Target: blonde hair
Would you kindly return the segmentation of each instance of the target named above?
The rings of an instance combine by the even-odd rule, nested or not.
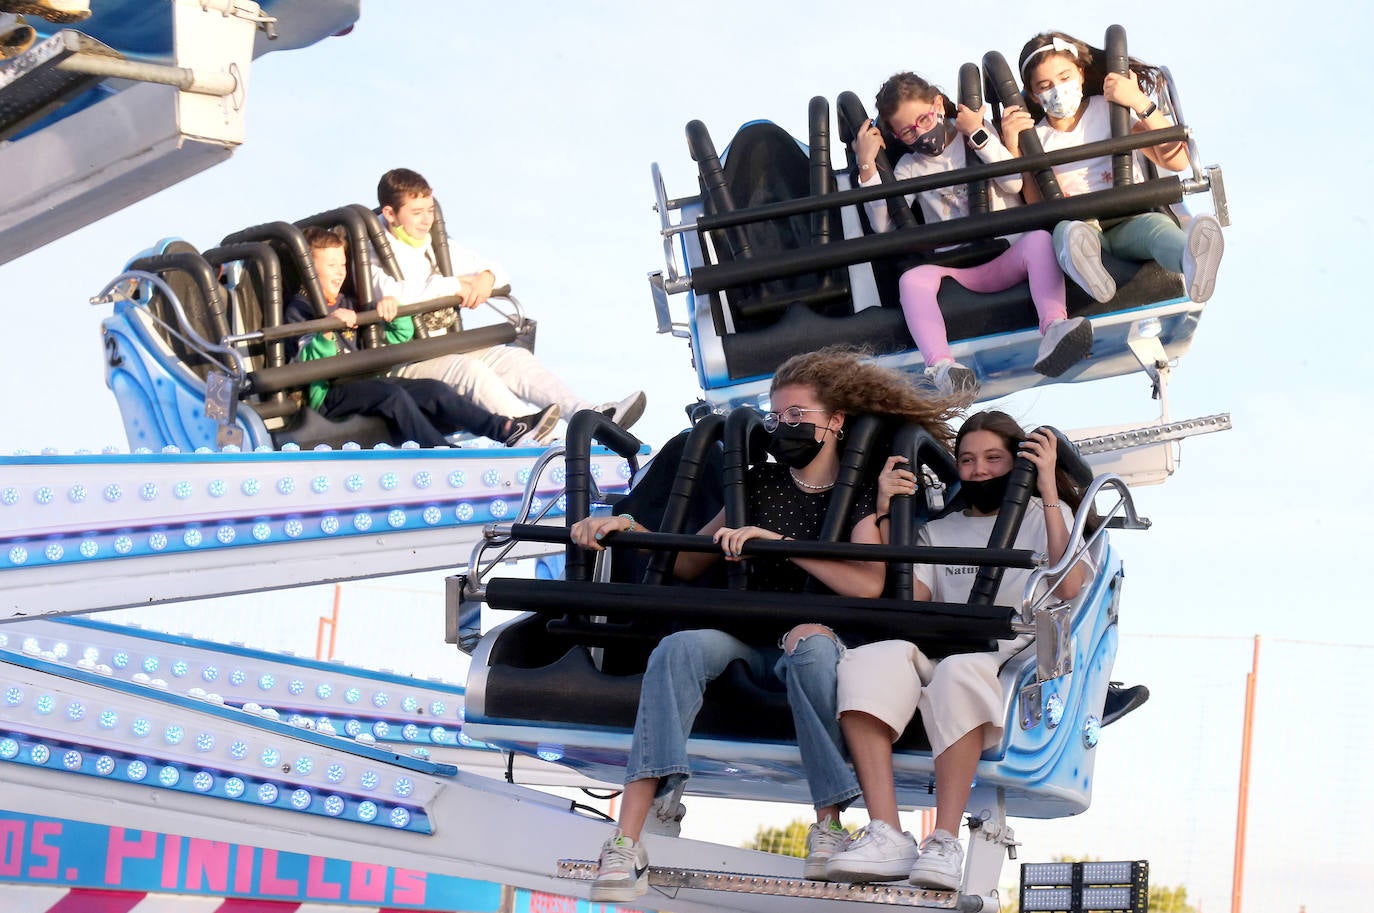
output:
[[[950,423],[968,403],[968,399],[936,395],[917,388],[902,374],[874,363],[866,352],[847,346],[830,346],[817,351],[791,357],[777,369],[770,388],[774,391],[787,386],[800,385],[812,388],[823,406],[850,414],[870,414],[893,417],[920,424],[937,440],[948,447],[952,444],[954,433]]]

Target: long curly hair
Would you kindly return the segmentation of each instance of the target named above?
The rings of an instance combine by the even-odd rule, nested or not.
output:
[[[1106,74],[1106,52],[1060,31],[1048,31],[1037,34],[1024,45],[1018,58],[1018,67],[1027,111],[1038,120],[1044,116],[1044,111],[1030,86],[1029,72],[1036,65],[1051,57],[1059,56],[1077,65],[1084,77],[1084,96],[1101,95]],[[1160,69],[1131,56],[1128,60],[1130,70],[1137,75],[1141,89],[1147,94],[1153,94],[1162,77]],[[1074,47],[1075,53],[1052,49],[1056,40]]]
[[[915,387],[903,374],[874,363],[863,351],[848,346],[831,346],[816,351],[791,357],[776,370],[771,387],[773,391],[792,385],[810,386],[825,407],[851,414],[871,414],[919,423],[937,440],[948,447],[954,439],[951,423],[968,403],[968,398],[938,396]]]

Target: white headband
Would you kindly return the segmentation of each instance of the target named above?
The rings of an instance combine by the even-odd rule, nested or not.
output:
[[[1023,74],[1029,62],[1036,56],[1045,52],[1066,52],[1078,59],[1078,51],[1075,45],[1058,37],[1052,37],[1052,43],[1045,45],[1030,52],[1020,61],[1020,68]]]

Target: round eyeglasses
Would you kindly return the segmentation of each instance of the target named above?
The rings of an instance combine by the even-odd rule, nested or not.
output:
[[[763,427],[770,433],[776,430],[780,424],[785,424],[792,428],[801,424],[805,413],[827,413],[831,411],[827,409],[807,409],[796,406],[792,406],[781,412],[769,412],[763,415]]]

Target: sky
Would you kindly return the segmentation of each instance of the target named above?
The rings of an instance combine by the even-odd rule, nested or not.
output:
[[[1128,574],[1117,677],[1150,684],[1153,701],[1104,735],[1093,809],[1069,822],[1018,822],[1022,861],[1062,854],[1151,859],[1158,883],[1185,884],[1206,910],[1229,909],[1241,707],[1255,634],[1262,639],[1244,910],[1314,912],[1368,899],[1357,873],[1369,856],[1374,791],[1353,771],[1373,750],[1356,675],[1374,656],[1355,574],[1370,538],[1363,521],[1374,509],[1368,454],[1374,447],[1364,178],[1373,171],[1374,131],[1342,95],[1360,82],[1374,15],[1367,3],[1209,3],[1173,8],[1079,2],[999,8],[980,25],[965,5],[698,2],[679,6],[629,2],[462,4],[442,0],[366,1],[356,29],[306,50],[260,58],[252,69],[246,144],[228,162],[0,268],[0,295],[15,324],[0,339],[0,364],[11,383],[0,426],[0,451],[125,445],[116,405],[103,383],[98,325],[108,310],[86,303],[131,257],[163,236],[180,236],[205,249],[245,225],[300,217],[351,202],[371,203],[377,177],[390,166],[411,166],[431,179],[454,237],[502,263],[539,328],[540,357],[591,400],[615,399],[643,387],[651,405],[636,432],[652,443],[680,429],[697,388],[684,341],[656,335],[646,274],[663,267],[649,172],[658,161],[673,197],[696,192],[682,126],[700,117],[722,147],[741,122],[765,117],[804,137],[808,99],[852,89],[867,101],[889,73],[909,68],[951,86],[961,63],[996,48],[1012,60],[1030,34],[1051,26],[1093,40],[1113,21],[1125,25],[1133,54],[1171,68],[1205,162],[1223,165],[1233,220],[1216,292],[1171,385],[1174,418],[1231,411],[1235,430],[1186,442],[1180,472],[1165,485],[1137,492],[1152,531],[1118,535]],[[1001,405],[1023,418],[1068,429],[1154,417],[1145,377],[1029,390]],[[799,817],[803,810],[708,807],[686,831],[738,843],[764,816]],[[394,648],[424,670],[462,678],[442,643]],[[314,649],[314,605],[297,631],[305,650]],[[396,667],[395,656],[353,655],[345,658]],[[421,610],[437,616],[438,586]]]

